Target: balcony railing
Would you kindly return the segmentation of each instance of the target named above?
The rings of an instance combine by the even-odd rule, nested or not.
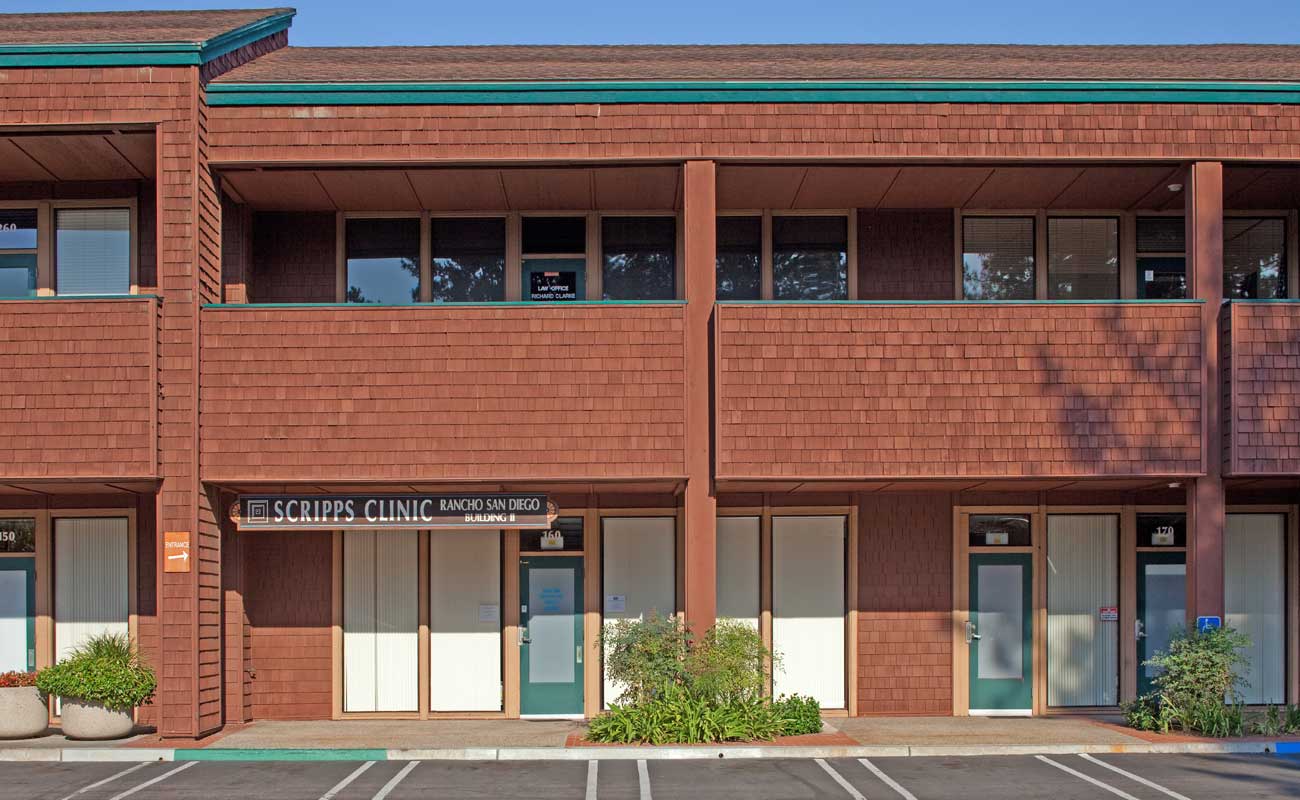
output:
[[[1045,476],[1057,477],[1195,475],[1203,470],[1200,303],[1190,302],[1124,302],[719,304],[717,319],[717,469],[719,479],[842,479]]]
[[[1300,301],[1233,301],[1225,307],[1222,315],[1223,333],[1225,471],[1231,476],[1300,475]]]

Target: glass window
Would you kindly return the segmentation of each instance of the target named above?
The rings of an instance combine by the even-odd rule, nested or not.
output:
[[[663,300],[676,298],[675,276],[676,270],[676,220],[672,217],[607,217],[602,219],[602,276],[603,298],[609,300]]]
[[[37,246],[37,211],[33,209],[14,209],[12,210],[0,210],[0,250],[35,250]]]
[[[1119,297],[1118,242],[1118,220],[1113,218],[1053,218],[1048,219],[1048,290],[1050,299],[1112,299]]]
[[[541,255],[550,254],[577,255],[586,253],[586,221],[584,217],[523,217],[522,222],[522,254],[527,255]]]
[[[435,302],[483,302],[504,300],[505,276],[505,220],[500,218],[480,219],[435,219],[430,222],[431,240],[431,299]]]
[[[970,515],[969,520],[969,546],[974,547],[996,546],[1025,547],[1032,545],[1030,517],[1025,515],[986,514],[988,515]]]
[[[1145,217],[1136,219],[1137,279],[1137,297],[1145,299],[1185,299],[1188,293],[1185,250],[1185,226],[1183,217]]]
[[[354,219],[346,222],[346,258],[347,286],[346,303],[412,304],[419,301],[420,222],[416,219]]]
[[[520,531],[520,552],[528,552],[559,551],[580,553],[584,550],[583,517],[562,517],[555,520],[549,531],[533,530]]]
[[[0,553],[35,553],[35,520],[31,518],[0,518]]]
[[[31,297],[36,295],[37,263],[37,212],[33,209],[0,210],[0,297]]]
[[[966,300],[1028,300],[1035,298],[1035,220],[1030,217],[964,217],[963,222],[963,292]]]
[[[1137,547],[1186,547],[1186,513],[1147,513],[1136,515],[1137,540]]]
[[[772,221],[773,255],[773,293],[776,300],[848,300],[847,218],[840,216],[775,216]]]
[[[758,300],[761,296],[762,217],[724,216],[717,219],[716,245],[716,295],[718,300]]]
[[[64,295],[128,294],[130,290],[131,245],[130,236],[130,210],[126,208],[88,208],[84,209],[60,209],[56,211],[55,262],[57,293]]]
[[[1224,296],[1229,299],[1286,298],[1285,220],[1278,218],[1256,218],[1226,217],[1223,224]]]

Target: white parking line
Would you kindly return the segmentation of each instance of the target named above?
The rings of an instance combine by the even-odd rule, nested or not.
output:
[[[367,761],[321,796],[320,800],[331,800],[341,791],[345,788],[363,773],[377,762],[372,761]]]
[[[198,763],[195,761],[190,761],[185,763],[158,776],[114,796],[109,800],[120,800],[150,786],[158,783]]]
[[[411,761],[381,788],[374,796],[372,800],[384,800],[392,791],[420,762],[418,761]]]
[[[638,760],[637,763],[639,786],[640,796],[641,800],[652,800],[652,797],[646,760]]]
[[[153,762],[142,762],[118,772],[108,777],[83,787],[61,799],[62,800],[69,800],[90,790],[97,788],[142,768]]]
[[[917,798],[906,789],[891,778],[866,758],[859,758],[859,762],[874,774],[878,778],[885,783],[902,797],[906,800],[917,800]]]
[[[823,759],[814,759],[818,765],[831,776],[834,781],[838,784],[855,800],[867,800],[864,796],[836,771]]]
[[[594,760],[588,760],[587,780],[585,796],[585,800],[597,800],[597,786],[598,762]]]
[[[1139,799],[1121,790],[1111,786],[1097,779],[1059,763],[1043,755],[1038,755],[1036,758],[1052,766],[1109,792],[1126,800],[1137,800]]]
[[[1190,800],[1190,798],[1162,786],[1154,782],[1096,758],[1084,752],[1080,757],[1100,766],[1129,778],[1143,785],[1156,790],[1176,800]]]

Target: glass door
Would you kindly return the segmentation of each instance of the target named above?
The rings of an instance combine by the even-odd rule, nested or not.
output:
[[[1152,681],[1160,671],[1143,663],[1158,652],[1167,650],[1173,631],[1186,626],[1186,557],[1184,552],[1150,552],[1138,551],[1137,558],[1136,630],[1138,669],[1138,692],[1143,695],[1154,688]]]
[[[972,715],[1030,715],[1033,707],[1032,680],[1033,670],[1032,647],[1032,553],[978,553],[971,555],[969,563],[970,609],[966,637],[969,648],[969,710]]]
[[[12,671],[21,672],[35,671],[35,580],[34,559],[29,557],[0,558],[0,673]]]
[[[581,557],[544,556],[520,559],[521,630],[520,635],[520,711],[523,716],[581,716],[583,712],[583,565]]]

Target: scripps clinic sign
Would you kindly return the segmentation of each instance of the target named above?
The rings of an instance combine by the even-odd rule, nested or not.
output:
[[[494,494],[300,495],[294,494],[264,495],[241,495],[231,507],[230,514],[239,531],[370,529],[549,529],[556,516],[556,509],[545,494],[503,494]]]

